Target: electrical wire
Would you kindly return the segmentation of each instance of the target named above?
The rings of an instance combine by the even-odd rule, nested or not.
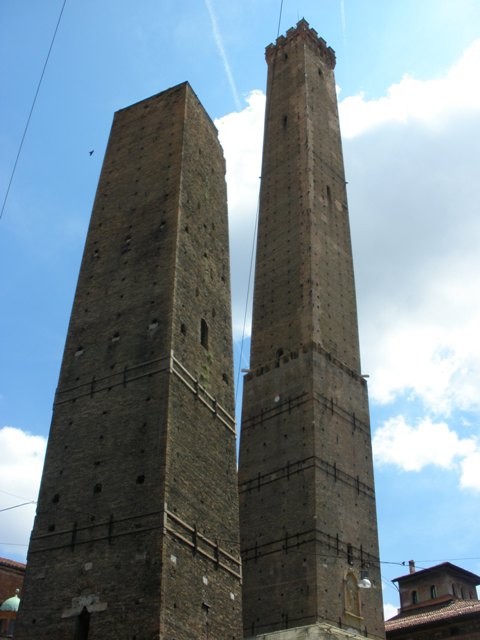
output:
[[[246,298],[244,315],[242,335],[236,384],[235,403],[235,407],[237,407],[238,394],[239,390],[239,384],[242,365],[242,361],[244,345],[246,327],[251,285],[254,260],[259,213],[259,196],[257,202],[257,209],[255,218],[254,231],[252,241],[252,245],[248,281]]]
[[[260,192],[257,199],[257,210],[256,212],[251,254],[248,282],[243,324],[239,361],[238,370],[236,381],[235,402],[235,407],[237,411],[237,404],[239,388],[240,375],[241,371],[246,327],[249,302],[253,268],[258,225],[260,201]],[[279,37],[283,7],[283,0],[281,0],[280,3],[279,16],[277,28],[277,38]]]
[[[24,506],[34,504],[36,504],[36,501],[31,501],[27,502],[18,504],[8,507],[0,509],[0,513],[3,512],[11,510]]]
[[[279,17],[277,31],[277,38],[278,38],[280,31],[282,14],[283,6],[283,0],[281,0],[280,7]]]
[[[63,2],[57,22],[43,67],[30,110],[17,153],[4,198],[0,214],[0,221],[3,216],[6,205],[16,170],[31,119],[36,103],[51,53],[56,37],[67,0],[63,0]]]
[[[5,490],[0,489],[0,493],[23,500],[28,501],[28,500],[33,501],[31,498],[29,498],[5,491]]]
[[[3,216],[4,212],[19,160],[39,93],[65,8],[67,0],[63,0],[62,6],[59,15],[33,99],[32,103],[19,146],[13,168],[10,177],[0,213],[0,220]],[[244,317],[239,364],[239,369],[237,377],[235,405],[237,401],[242,358],[246,327],[252,277],[259,212],[259,199],[258,197],[253,237]],[[416,561],[416,567],[420,563],[445,562],[472,561],[479,561],[480,557],[466,557],[464,558],[454,558],[445,560],[433,559]],[[0,513],[33,504],[38,504],[34,499],[26,502],[0,509]],[[406,566],[409,561],[391,561],[379,560],[379,564],[388,565]],[[283,0],[281,0],[277,30],[277,39],[280,32],[283,7]],[[27,543],[0,542],[0,545],[9,546],[28,547]],[[332,558],[337,558],[337,556],[314,553],[306,554],[327,559]],[[23,497],[0,489],[0,493],[19,498]],[[306,552],[290,548],[289,552],[298,551],[303,554]],[[382,579],[382,581],[391,586],[391,583]]]

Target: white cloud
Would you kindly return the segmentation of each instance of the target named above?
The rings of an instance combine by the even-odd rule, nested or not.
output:
[[[387,620],[391,618],[396,615],[397,615],[398,611],[397,607],[389,603],[384,603],[383,608],[384,606],[384,619]]]
[[[370,396],[377,403],[387,403],[404,394],[421,398],[430,412],[446,416],[454,409],[480,410],[480,361],[478,280],[480,276],[480,220],[476,207],[480,198],[479,159],[475,141],[480,138],[480,86],[476,80],[480,63],[480,43],[478,39],[465,53],[461,60],[440,79],[422,81],[407,77],[389,89],[386,96],[377,100],[367,100],[364,95],[346,98],[340,105],[347,171],[357,282],[364,368],[370,375]]]
[[[17,428],[6,426],[0,429],[0,489],[0,509],[5,509],[31,500],[36,501],[38,493],[46,447],[46,439],[41,436],[32,435],[27,432]],[[0,555],[8,556],[17,555],[23,556],[27,550],[26,546],[15,545],[27,545],[35,513],[35,505],[32,504],[0,512]]]
[[[242,111],[228,114],[215,121],[219,134],[219,138],[224,150],[227,168],[227,180],[229,211],[230,253],[232,269],[232,286],[234,329],[234,337],[237,339],[242,336],[244,315],[248,282],[248,267],[251,257],[260,183],[262,146],[265,105],[265,95],[259,91],[253,91],[246,98],[247,105]],[[250,332],[250,313],[247,325],[247,336]]]
[[[351,216],[364,370],[370,374],[370,395],[373,401],[384,405],[404,395],[420,399],[430,413],[446,417],[455,409],[480,411],[480,342],[477,337],[480,320],[478,285],[480,274],[480,220],[476,205],[480,201],[479,160],[475,141],[480,138],[480,85],[475,81],[480,63],[480,43],[478,39],[443,77],[425,81],[405,77],[378,100],[367,100],[365,96],[346,97],[339,105],[344,142]],[[248,274],[258,197],[265,100],[264,94],[256,90],[246,97],[247,105],[241,112],[228,114],[216,121],[227,162],[231,249],[234,335],[237,340],[242,334]]]
[[[480,447],[476,437],[462,438],[444,422],[434,422],[428,417],[422,419],[414,426],[408,424],[404,416],[400,415],[389,419],[375,432],[373,440],[373,448],[375,460],[379,464],[393,464],[405,471],[420,471],[429,465],[452,470],[458,470],[460,477],[460,487],[480,491]]]
[[[480,450],[477,450],[470,455],[466,456],[461,463],[461,468],[462,474],[460,483],[462,488],[469,489],[480,492]]]
[[[477,76],[480,57],[480,39],[472,44],[458,63],[452,66],[444,78],[424,81],[405,75],[401,81],[388,89],[386,96],[376,100],[367,100],[364,94],[348,97],[340,105],[342,120],[342,132],[344,139],[353,137],[384,124],[399,123],[405,124],[417,121],[430,128],[439,128],[448,126],[448,121],[452,114],[458,115],[461,110],[473,111],[480,109],[480,84],[474,80]]]

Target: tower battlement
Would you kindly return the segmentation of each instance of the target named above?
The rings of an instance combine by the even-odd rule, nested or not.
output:
[[[302,40],[314,49],[319,51],[320,55],[328,65],[330,69],[334,70],[336,63],[336,58],[334,50],[330,47],[328,47],[326,42],[323,38],[319,37],[317,31],[309,26],[309,24],[303,17],[295,27],[288,29],[285,36],[279,36],[276,40],[275,44],[268,45],[265,52],[266,60],[269,65],[275,57],[276,53],[283,50],[285,46],[296,40]]]

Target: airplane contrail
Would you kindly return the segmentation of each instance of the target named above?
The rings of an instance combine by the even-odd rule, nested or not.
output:
[[[222,39],[214,12],[211,0],[205,0],[205,4],[207,8],[210,18],[214,37],[220,56],[222,60],[227,77],[233,96],[236,106],[239,111],[242,109],[241,103],[230,66],[224,47]]]

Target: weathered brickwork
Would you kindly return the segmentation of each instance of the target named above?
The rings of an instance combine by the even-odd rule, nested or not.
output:
[[[28,565],[17,633],[18,640],[153,639],[178,640],[205,637],[221,640],[241,638],[241,602],[236,473],[227,215],[224,160],[215,129],[187,82],[116,113],[94,205],[64,353],[37,512],[28,555]]]
[[[354,281],[346,191],[333,69],[335,64],[334,54],[304,20],[266,50],[269,73],[255,284],[250,373],[245,378],[239,474],[242,555],[244,578],[244,637],[253,637],[283,629],[310,627],[312,637],[318,637],[318,622],[380,638],[384,637],[371,445],[366,384],[361,375]],[[367,570],[373,588],[359,590],[360,570]]]

